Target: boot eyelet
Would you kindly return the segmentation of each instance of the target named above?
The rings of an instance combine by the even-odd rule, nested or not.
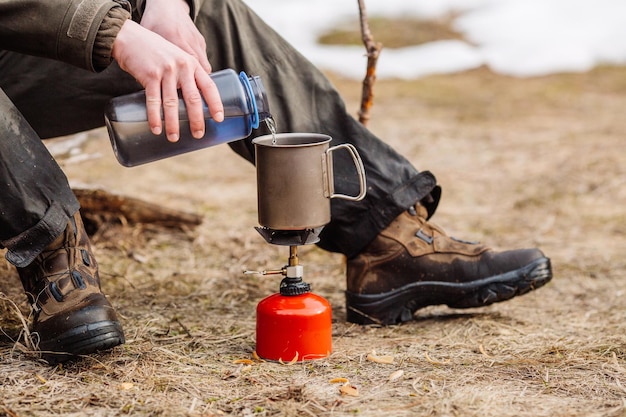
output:
[[[416,233],[415,236],[422,240],[428,244],[432,244],[432,243],[434,239],[433,237],[425,234],[422,230],[423,229],[419,229]]]
[[[80,272],[76,271],[72,271],[71,274],[72,280],[76,288],[80,289],[84,289],[86,288],[86,284]]]
[[[81,257],[84,265],[89,266],[91,265],[89,254],[87,250],[83,249],[81,249]]]
[[[51,282],[49,285],[50,292],[57,302],[62,302],[64,298],[56,283],[57,282]]]

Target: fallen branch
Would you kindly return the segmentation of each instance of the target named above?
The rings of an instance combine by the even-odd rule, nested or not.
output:
[[[373,102],[373,88],[376,78],[376,67],[378,58],[382,49],[382,44],[374,41],[373,37],[369,28],[364,0],[358,0],[362,38],[367,52],[367,66],[366,75],[363,81],[361,107],[358,113],[359,117],[359,122],[366,126],[370,116],[370,112]]]
[[[202,222],[202,216],[195,214],[171,209],[131,197],[113,194],[101,189],[72,189],[81,205],[81,214],[87,226],[88,221],[97,230],[103,223],[112,222],[118,222],[126,224],[154,224],[168,228],[184,229],[197,226]]]

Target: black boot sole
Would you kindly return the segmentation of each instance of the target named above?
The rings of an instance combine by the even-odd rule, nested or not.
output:
[[[100,351],[107,350],[121,344],[125,343],[125,339],[121,324],[117,321],[105,320],[76,327],[57,336],[53,339],[39,341],[39,348],[42,358],[51,364],[55,364],[68,361],[77,358],[81,355],[86,355]]]
[[[390,325],[412,320],[414,312],[421,308],[432,305],[446,305],[452,308],[467,308],[480,307],[507,300],[542,286],[551,280],[552,276],[549,258],[542,257],[519,269],[503,274],[465,283],[426,281],[412,283],[398,289],[384,293],[372,294],[359,294],[346,291],[347,321],[359,324],[373,324]]]

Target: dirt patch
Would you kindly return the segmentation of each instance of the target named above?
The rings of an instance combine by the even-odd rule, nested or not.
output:
[[[498,76],[484,70],[412,81],[378,81],[370,128],[422,168],[434,171],[445,192],[435,221],[460,239],[481,240],[500,249],[539,246],[554,262],[554,282],[528,295],[483,309],[453,310],[440,305],[419,311],[414,322],[392,327],[358,326],[346,323],[343,295],[345,274],[343,257],[306,246],[300,249],[300,257],[315,292],[327,298],[333,307],[333,353],[328,359],[288,365],[267,362],[235,363],[237,359],[251,359],[255,346],[255,306],[264,297],[278,290],[276,277],[243,276],[244,269],[272,269],[286,264],[287,249],[266,244],[253,228],[257,225],[254,168],[223,146],[136,168],[121,168],[114,159],[104,130],[89,131],[79,154],[58,155],[73,185],[96,187],[203,215],[204,223],[192,232],[174,232],[149,226],[107,226],[93,237],[104,289],[122,317],[128,341],[123,347],[64,366],[50,367],[35,360],[15,342],[23,328],[16,307],[26,316],[29,312],[12,266],[0,267],[0,290],[7,296],[0,301],[1,326],[6,335],[0,345],[0,415],[165,415],[329,415],[598,416],[622,415],[625,411],[626,329],[626,124],[622,121],[626,100],[626,68],[603,68],[584,74],[521,79]],[[360,83],[332,78],[356,115]],[[358,396],[342,395],[333,378],[346,378],[357,390]],[[373,351],[394,358],[391,364],[374,363],[366,358]]]
[[[400,48],[419,45],[442,40],[464,40],[463,36],[452,27],[457,14],[451,13],[436,19],[397,18],[373,17],[368,18],[368,23],[371,33],[375,34],[375,40],[382,43],[386,49]],[[319,37],[318,43],[328,45],[363,45],[362,35],[359,20],[353,20],[344,23]]]

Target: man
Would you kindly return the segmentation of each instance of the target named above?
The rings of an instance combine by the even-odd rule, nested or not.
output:
[[[165,130],[169,141],[178,141],[177,90],[181,90],[189,113],[191,131],[196,138],[205,133],[200,98],[205,99],[215,120],[224,118],[218,91],[208,75],[212,68],[232,68],[262,77],[269,94],[272,112],[285,132],[321,132],[333,136],[333,143],[350,142],[359,150],[367,176],[367,197],[362,202],[332,200],[332,220],[321,233],[319,247],[347,255],[347,319],[352,322],[390,324],[411,320],[415,310],[428,305],[443,304],[457,308],[484,306],[523,294],[548,282],[552,275],[549,259],[536,249],[495,252],[482,245],[454,239],[427,221],[438,205],[441,192],[431,172],[418,172],[409,162],[353,119],[345,110],[343,102],[328,80],[239,0],[137,0],[131,4],[123,0],[48,0],[44,2],[0,0],[0,196],[0,242],[7,250],[6,258],[15,266],[34,310],[33,332],[38,335],[41,351],[87,354],[124,343],[123,331],[114,310],[101,291],[97,265],[80,217],[79,206],[63,174],[40,140],[102,126],[104,105],[110,98],[145,88],[150,127],[156,135]],[[339,188],[351,188],[351,163],[337,154],[335,178]],[[250,139],[230,144],[237,153],[252,162],[254,149]]]

